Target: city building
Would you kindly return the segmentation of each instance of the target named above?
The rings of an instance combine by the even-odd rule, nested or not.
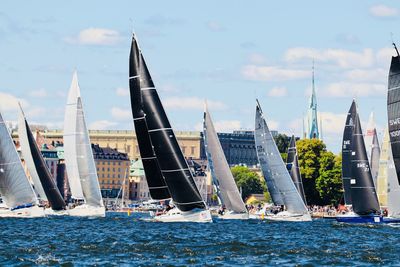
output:
[[[143,167],[142,161],[140,160],[132,160],[131,163],[129,181],[130,179],[130,190],[129,195],[130,199],[135,200],[147,200],[151,198],[145,174]]]
[[[116,202],[119,197],[125,200],[129,199],[129,181],[130,165],[130,161],[126,153],[122,153],[114,149],[107,147],[101,147],[97,145],[92,144],[92,148],[94,159],[96,166],[99,183],[102,195],[104,200],[107,204],[112,205]]]

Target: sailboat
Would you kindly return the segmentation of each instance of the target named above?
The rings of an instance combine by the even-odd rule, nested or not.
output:
[[[225,208],[224,212],[218,217],[222,219],[248,219],[249,215],[233,176],[226,159],[224,153],[213,124],[207,105],[205,105],[204,119],[203,124],[203,134],[206,153],[211,174],[217,193],[217,195],[223,208]]]
[[[206,204],[202,198],[186,161],[177,141],[176,137],[165,112],[149,72],[142,54],[138,46],[135,35],[133,35],[131,46],[129,68],[129,81],[132,111],[135,124],[135,129],[139,144],[139,148],[144,165],[144,169],[149,186],[152,187],[151,196],[158,198],[167,198],[170,196],[175,207],[162,214],[154,216],[154,220],[165,222],[212,222],[211,214]]]
[[[294,135],[292,135],[289,145],[287,155],[287,159],[286,166],[293,181],[305,205],[307,205],[304,189],[302,181],[298,159],[298,157],[296,145],[296,140]]]
[[[351,154],[350,158],[351,162],[350,188],[353,212],[337,215],[336,219],[338,222],[351,223],[393,223],[400,222],[399,220],[384,218],[380,213],[380,208],[373,180],[367,155],[359,117],[356,108],[354,99],[351,108],[351,110],[354,106],[353,112],[355,112],[355,119],[349,121],[349,126],[353,125],[353,129],[350,144]]]
[[[284,163],[270,131],[268,127],[259,103],[257,99],[255,122],[255,141],[259,162],[271,196],[278,196],[279,201],[278,203],[284,208],[276,214],[271,214],[266,216],[264,219],[280,221],[312,221],[311,216],[292,179]],[[272,184],[272,188],[268,187]]]
[[[383,208],[387,207],[388,187],[388,173],[389,165],[394,168],[393,159],[391,149],[389,150],[390,145],[388,129],[385,129],[383,137],[379,163],[379,168],[377,180],[377,188],[376,186],[377,192],[378,200],[381,207]],[[396,176],[395,172],[393,176]],[[391,161],[389,164],[389,159]]]
[[[52,177],[40,151],[36,143],[24,114],[21,106],[20,105],[18,124],[18,133],[21,146],[21,151],[30,175],[31,175],[34,185],[34,189],[41,200],[48,202],[51,208],[49,209],[45,209],[46,214],[51,215],[51,214],[58,215],[66,215],[66,205]]]
[[[24,171],[20,158],[1,114],[0,115],[0,192],[3,202],[7,208],[0,209],[0,217],[20,217],[24,218],[43,217],[45,216],[44,210],[39,204],[36,194]]]
[[[377,186],[377,180],[379,168],[380,148],[378,139],[377,132],[375,125],[373,113],[371,113],[370,120],[368,124],[367,130],[367,134],[364,139],[366,144],[368,145],[367,150],[367,154],[371,168],[372,178],[373,176],[374,185]],[[366,141],[368,140],[369,142]]]
[[[71,192],[71,196],[74,202],[73,207],[69,209],[69,215],[74,216],[105,217],[105,209],[100,190],[97,174],[87,127],[86,126],[77,75],[75,70],[73,77],[68,97],[65,114],[64,129],[64,152],[66,168]]]

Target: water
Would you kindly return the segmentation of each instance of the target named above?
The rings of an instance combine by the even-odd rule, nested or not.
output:
[[[184,266],[188,265],[207,266],[242,266],[285,265],[338,265],[342,266],[365,265],[400,265],[400,252],[399,240],[400,228],[391,226],[343,225],[330,220],[317,220],[310,223],[288,223],[253,220],[243,221],[217,221],[211,224],[181,223],[162,223],[143,221],[138,218],[146,215],[135,214],[129,217],[125,214],[110,213],[106,218],[91,219],[67,217],[32,219],[0,219],[1,230],[0,241],[0,265],[61,265],[65,266],[82,265]]]

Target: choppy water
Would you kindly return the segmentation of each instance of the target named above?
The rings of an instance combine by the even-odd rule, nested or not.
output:
[[[0,239],[0,265],[62,265],[66,266],[85,265],[183,266],[187,265],[210,266],[232,266],[237,265],[253,266],[276,265],[332,265],[349,266],[358,265],[400,265],[400,228],[388,226],[368,226],[342,225],[330,220],[317,220],[310,223],[287,223],[252,220],[244,221],[217,221],[211,224],[146,222],[138,219],[142,215],[136,214],[129,217],[125,214],[110,213],[106,218],[87,219],[68,217],[33,219],[0,219],[1,234]]]

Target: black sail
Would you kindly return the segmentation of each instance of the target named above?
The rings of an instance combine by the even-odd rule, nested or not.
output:
[[[173,201],[177,208],[183,211],[189,211],[196,208],[205,209],[206,206],[194,181],[194,179],[178,143],[167,117],[147,67],[141,51],[139,51],[140,55],[139,61],[140,83],[143,107],[150,137],[158,162]]]
[[[352,137],[354,126],[354,122],[356,115],[356,105],[354,100],[353,100],[347,116],[344,130],[343,134],[342,147],[342,180],[344,191],[344,200],[346,205],[352,205],[351,188],[350,184],[351,176],[351,145]]]
[[[25,125],[27,133],[27,137],[28,141],[35,167],[39,177],[42,186],[50,205],[53,210],[65,210],[66,206],[65,202],[50,173],[41,153],[37,145],[33,135],[28,124],[25,119]]]
[[[397,56],[392,57],[388,80],[388,93],[387,100],[388,120],[388,124],[390,140],[393,158],[398,180],[400,184],[400,57],[396,47]]]
[[[131,107],[133,116],[135,131],[141,158],[150,194],[153,200],[161,200],[171,198],[169,191],[163,176],[157,159],[155,155],[148,131],[147,123],[144,115],[140,84],[139,67],[139,62],[140,54],[136,39],[132,37],[132,46],[130,54],[129,73],[129,82],[131,103]]]
[[[286,165],[290,175],[304,203],[307,205],[305,194],[302,181],[298,159],[296,144],[295,136],[293,135],[292,135],[288,149],[287,157],[287,161]]]
[[[352,202],[353,211],[359,215],[366,215],[379,213],[380,208],[373,180],[365,147],[364,139],[358,114],[356,116],[354,123],[354,129],[351,144],[352,148],[351,157],[351,169],[352,177],[350,181]]]

